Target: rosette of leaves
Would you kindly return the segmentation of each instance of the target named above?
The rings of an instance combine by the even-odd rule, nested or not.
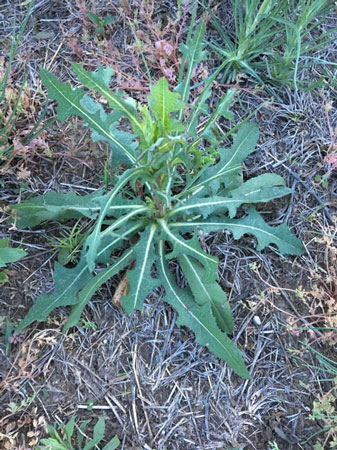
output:
[[[93,141],[103,140],[110,144],[118,177],[115,186],[108,192],[101,191],[85,196],[79,196],[74,193],[49,193],[32,199],[15,207],[19,226],[34,226],[45,220],[56,220],[85,217],[95,220],[95,226],[85,241],[79,263],[74,268],[67,268],[55,263],[55,289],[53,293],[40,296],[17,328],[19,332],[34,321],[44,321],[53,309],[62,305],[72,305],[72,311],[65,326],[65,330],[77,323],[84,307],[99,287],[116,274],[127,269],[129,293],[121,299],[126,313],[141,309],[145,298],[157,287],[165,287],[165,300],[178,311],[178,324],[187,326],[193,331],[198,342],[228,363],[238,375],[249,378],[249,374],[239,350],[227,335],[233,334],[233,321],[227,298],[217,282],[218,259],[199,247],[198,230],[205,233],[227,229],[231,231],[236,239],[247,233],[256,237],[258,251],[271,244],[277,246],[281,254],[301,254],[304,247],[285,224],[274,227],[267,224],[252,205],[288,195],[291,191],[280,176],[271,174],[260,175],[244,182],[242,175],[242,162],[254,149],[259,135],[257,125],[245,122],[233,136],[232,148],[221,148],[221,139],[215,131],[215,124],[220,116],[233,120],[230,110],[235,91],[229,90],[213,113],[209,114],[207,100],[211,93],[211,84],[217,73],[208,80],[196,102],[189,104],[191,72],[206,56],[202,43],[205,29],[201,23],[181,49],[188,67],[184,77],[174,92],[170,91],[166,80],[162,77],[151,89],[147,105],[141,105],[121,92],[112,92],[109,87],[113,70],[101,67],[94,73],[87,72],[79,64],[72,67],[84,87],[97,92],[106,99],[111,111],[107,112],[80,88],[72,89],[69,84],[63,84],[45,70],[41,70],[41,77],[49,92],[50,97],[58,101],[58,118],[63,122],[73,115],[81,117],[91,129]],[[178,263],[186,278],[188,285],[184,288],[179,287],[170,267],[171,259]],[[122,116],[128,119],[132,127],[133,133],[120,130],[119,120]],[[203,127],[198,126],[200,115],[210,117]]]

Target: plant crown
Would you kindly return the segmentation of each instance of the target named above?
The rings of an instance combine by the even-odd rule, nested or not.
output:
[[[43,221],[85,217],[95,220],[95,224],[85,241],[78,265],[69,269],[56,262],[54,271],[55,289],[53,293],[40,296],[16,330],[21,331],[34,321],[43,321],[57,306],[72,305],[72,310],[64,329],[74,326],[79,320],[84,307],[101,285],[126,268],[130,291],[121,300],[126,313],[141,309],[145,299],[156,287],[164,286],[165,300],[178,311],[178,324],[187,326],[193,331],[198,342],[228,363],[238,375],[249,378],[241,353],[228,336],[233,333],[233,322],[228,300],[217,282],[218,259],[204,250],[199,243],[198,234],[228,229],[236,239],[247,233],[256,237],[258,251],[273,243],[282,254],[302,254],[303,246],[285,224],[273,227],[266,223],[253,205],[288,195],[291,191],[280,176],[268,173],[243,181],[242,164],[246,157],[253,152],[259,135],[257,126],[253,123],[243,123],[234,135],[232,148],[219,147],[224,136],[219,136],[215,124],[220,116],[233,121],[233,115],[229,108],[233,105],[235,91],[231,88],[220,101],[215,111],[210,115],[207,101],[211,94],[211,85],[217,74],[207,80],[201,93],[193,105],[188,104],[192,71],[206,56],[203,43],[205,28],[201,23],[180,49],[187,62],[187,73],[174,92],[170,92],[166,78],[161,78],[151,89],[147,105],[141,105],[121,92],[112,92],[109,87],[113,69],[100,67],[92,74],[75,63],[73,68],[81,83],[87,88],[96,91],[106,99],[112,111],[108,113],[82,90],[60,82],[46,70],[41,70],[41,77],[49,92],[50,97],[58,101],[58,120],[65,121],[72,115],[80,116],[91,130],[93,141],[105,141],[112,147],[116,171],[119,175],[113,188],[108,191],[98,191],[81,197],[74,193],[48,193],[15,206],[19,226],[35,226]],[[189,285],[183,289],[179,287],[171,269],[175,263],[170,260],[177,261]],[[128,118],[134,133],[122,131],[118,125],[121,117]],[[207,123],[200,127],[200,116],[208,117]]]

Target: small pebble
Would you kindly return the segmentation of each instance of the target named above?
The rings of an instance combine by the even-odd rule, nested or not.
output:
[[[260,316],[255,315],[253,319],[253,321],[256,326],[260,326],[261,325],[261,321],[259,317]]]

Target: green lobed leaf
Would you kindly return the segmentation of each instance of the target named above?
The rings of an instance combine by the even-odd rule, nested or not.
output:
[[[201,21],[196,28],[195,32],[188,42],[185,44],[182,43],[179,48],[183,55],[187,58],[189,66],[193,68],[198,64],[206,59],[206,55],[207,53],[204,49],[205,45],[203,41],[205,34],[205,22]]]
[[[239,239],[245,234],[253,234],[257,239],[257,250],[261,250],[271,243],[277,245],[281,254],[289,254],[298,255],[302,254],[306,250],[300,240],[293,235],[285,223],[275,227],[268,225],[258,213],[253,206],[249,206],[248,215],[239,219],[232,219],[224,217],[223,218],[214,216],[204,220],[194,220],[183,222],[170,223],[170,229],[179,228],[180,232],[184,230],[190,231],[198,228],[206,232],[228,229],[232,232],[235,239]]]
[[[25,317],[18,325],[17,332],[21,332],[23,329],[36,320],[41,321],[45,320],[48,316],[50,312],[59,306],[63,306],[74,305],[80,301],[78,293],[88,285],[92,286],[91,282],[92,276],[88,269],[84,251],[77,266],[73,268],[66,268],[55,262],[54,279],[55,286],[53,293],[39,296]],[[113,239],[105,240],[101,241],[98,248],[97,257],[97,261],[103,260],[107,262],[107,255],[123,243],[126,237],[131,237],[138,229],[141,224],[137,224],[120,231],[120,236]],[[87,291],[82,291],[83,298]]]
[[[234,325],[231,310],[225,293],[215,280],[213,283],[204,283],[203,280],[205,277],[205,271],[201,265],[193,258],[186,255],[182,255],[177,257],[179,264],[187,279],[190,288],[196,301],[199,305],[210,304],[212,309],[213,314],[220,329],[228,334],[232,334]]]
[[[285,182],[283,178],[277,174],[267,173],[250,179],[246,181],[240,186],[230,191],[231,198],[240,200],[243,203],[263,203],[292,193],[292,189],[285,187]],[[235,212],[232,212],[231,217],[235,216]]]
[[[237,188],[228,192],[230,198],[216,196],[203,198],[199,198],[197,195],[188,199],[183,205],[173,208],[170,217],[176,214],[189,214],[193,213],[202,214],[205,218],[217,211],[222,210],[228,210],[231,219],[236,215],[237,210],[242,204],[267,202],[276,198],[282,197],[291,193],[291,189],[283,186],[285,183],[282,177],[274,174],[264,174],[247,181]]]
[[[16,216],[17,220],[16,225],[20,227],[32,227],[48,220],[53,220],[57,221],[74,218],[87,217],[94,220],[97,217],[102,205],[107,202],[108,194],[103,195],[103,191],[98,191],[91,194],[80,196],[74,192],[64,193],[57,193],[51,192],[38,196],[16,205],[12,205],[11,209],[16,212]],[[118,217],[124,212],[135,210],[142,207],[144,203],[137,199],[126,199],[119,195],[114,198],[114,200],[107,212],[107,216]]]
[[[0,239],[0,267],[4,267],[7,265],[6,264],[14,262],[22,258],[27,255],[27,252],[21,249],[17,248],[9,248],[8,245],[9,240],[6,238],[4,239]]]
[[[64,326],[63,330],[64,332],[68,329],[76,325],[79,321],[83,310],[94,294],[99,288],[111,278],[118,273],[128,265],[129,265],[134,258],[134,252],[132,248],[120,256],[116,262],[111,265],[100,272],[88,282],[84,288],[78,293],[77,302],[72,308],[71,314],[69,316],[67,321]]]
[[[115,125],[116,120],[120,118],[121,114],[115,111],[107,116],[101,105],[96,103],[94,100],[86,95],[79,101],[84,110],[91,114],[97,113],[104,125],[106,116],[109,120],[107,127],[107,132],[102,133],[102,126],[100,130],[98,127],[94,128],[89,124],[89,126],[92,130],[91,137],[94,142],[101,141],[107,142],[111,147],[113,151],[114,161],[115,166],[120,164],[124,164],[129,166],[136,161],[136,151],[139,143],[134,140],[136,135],[117,129]]]
[[[200,247],[196,233],[194,235],[189,241],[185,239],[171,229],[167,223],[162,218],[159,222],[162,228],[161,238],[167,240],[173,246],[173,250],[165,257],[169,259],[177,257],[182,254],[186,254],[195,257],[205,267],[205,278],[202,280],[209,283],[215,281],[217,278],[218,259],[204,252]]]
[[[115,166],[125,161],[129,164],[136,162],[135,151],[136,143],[132,143],[133,136],[126,139],[127,134],[120,135],[113,125],[120,116],[120,114],[111,114],[107,115],[101,105],[96,103],[85,94],[83,90],[78,88],[72,89],[69,83],[60,83],[57,78],[42,68],[40,72],[43,83],[47,86],[49,97],[58,101],[58,119],[62,122],[68,119],[71,115],[75,115],[84,119],[90,128],[94,133],[94,139],[102,138],[111,144],[116,153]],[[120,136],[124,137],[120,141]]]
[[[101,190],[94,193],[82,196],[79,195],[74,192],[64,193],[49,192],[33,198],[16,205],[12,205],[10,208],[16,212],[17,221],[16,224],[20,227],[32,227],[49,220],[60,220],[74,218],[79,218],[82,216],[93,218],[97,217],[99,208],[95,201],[104,194]]]
[[[171,117],[171,113],[183,110],[184,104],[180,99],[179,94],[170,91],[169,89],[167,80],[163,77],[151,88],[151,93],[148,97],[148,103],[158,127],[160,136],[171,135],[174,133],[183,131],[184,127],[181,122],[178,121]]]
[[[206,347],[223,360],[228,363],[235,373],[245,378],[250,378],[250,374],[244,364],[241,353],[235,345],[218,327],[212,312],[210,303],[199,305],[194,302],[192,296],[187,288],[181,289],[177,286],[169,270],[164,256],[163,243],[162,241],[159,246],[160,258],[156,266],[164,286],[166,293],[164,300],[175,308],[179,316],[177,322],[178,325],[185,325],[193,331],[196,337],[197,342]]]
[[[148,225],[144,232],[140,234],[140,238],[136,245],[133,248],[136,259],[135,269],[127,271],[127,276],[130,288],[128,294],[122,298],[122,305],[125,311],[129,314],[136,309],[140,310],[147,295],[152,292],[153,289],[159,285],[158,280],[151,277],[151,268],[156,259],[154,242],[157,229],[157,225],[153,223]]]
[[[77,303],[78,300],[77,295],[78,291],[82,289],[91,278],[92,276],[88,269],[84,258],[83,256],[76,267],[70,269],[62,266],[57,262],[55,263],[54,276],[55,287],[53,293],[39,296],[25,317],[20,322],[17,329],[17,333],[21,332],[26,327],[35,321],[43,322],[56,307],[71,305]]]
[[[114,72],[111,67],[103,68],[103,66],[99,65],[97,71],[93,72],[88,72],[79,64],[73,63],[72,67],[82,84],[89,89],[93,89],[100,93],[108,102],[109,106],[115,110],[119,111],[128,118],[132,125],[134,132],[142,138],[144,138],[144,124],[138,115],[137,110],[137,103],[133,98],[129,97],[124,98],[120,95],[114,93],[110,90],[109,86],[111,78]]]

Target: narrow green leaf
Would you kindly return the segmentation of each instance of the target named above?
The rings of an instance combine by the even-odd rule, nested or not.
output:
[[[147,105],[139,105],[139,110],[141,113],[143,117],[143,133],[144,143],[141,138],[140,145],[140,149],[143,151],[150,147],[153,143],[155,140],[156,124],[153,120]]]
[[[71,444],[71,438],[73,434],[74,430],[76,415],[74,415],[69,421],[66,425],[65,428],[65,434],[67,438],[68,443]]]
[[[159,220],[160,224],[162,227],[162,238],[168,240],[173,246],[173,251],[165,256],[169,259],[177,257],[182,254],[185,254],[196,257],[200,263],[204,266],[205,270],[205,277],[203,281],[209,283],[217,279],[217,275],[218,259],[206,253],[200,248],[196,233],[191,240],[186,240],[174,232],[172,232],[169,226],[164,220]]]
[[[203,41],[205,34],[205,24],[202,20],[197,27],[194,33],[189,40],[185,44],[181,44],[179,48],[183,55],[187,58],[188,66],[187,73],[183,82],[178,85],[175,91],[181,94],[181,97],[184,104],[187,104],[189,96],[190,84],[192,73],[196,65],[206,59],[206,51],[204,51],[204,46]],[[180,115],[181,120],[182,115]]]
[[[216,124],[216,121],[221,117],[225,118],[232,121],[234,117],[232,113],[229,108],[233,106],[234,100],[234,96],[236,92],[236,89],[229,89],[220,101],[215,110],[208,121],[203,131],[199,134],[199,138],[203,138],[208,140],[212,145],[216,145],[218,143],[219,139],[214,136],[213,129]]]
[[[225,293],[215,280],[213,283],[204,283],[203,280],[205,277],[205,271],[201,265],[193,258],[186,255],[182,255],[177,257],[179,263],[188,281],[191,290],[196,301],[199,305],[203,305],[209,303],[211,306],[213,314],[220,329],[228,334],[232,334],[234,325],[231,310]]]
[[[202,115],[208,116],[209,112],[209,107],[207,103],[206,103],[212,93],[211,87],[204,90],[203,95],[198,98],[197,103],[187,119],[186,124],[186,128],[185,133],[186,137],[193,137],[196,141],[201,136],[197,132],[197,128],[199,120],[199,116]]]
[[[15,330],[15,329],[12,323],[7,319],[6,319],[5,338],[4,336],[5,348],[5,353],[7,357],[10,353],[12,342],[13,342],[12,339],[11,339]],[[0,271],[0,277],[2,272],[1,273]],[[0,285],[1,287],[1,282]]]
[[[136,264],[134,269],[127,272],[127,276],[130,287],[129,292],[126,296],[122,298],[122,305],[126,312],[129,314],[136,309],[140,310],[147,295],[159,284],[158,280],[151,277],[151,268],[156,258],[154,242],[157,225],[153,223],[148,225],[144,232],[140,234],[140,238],[136,245],[133,248],[136,259]]]
[[[98,15],[88,10],[86,10],[86,13],[91,22],[95,25],[99,25],[101,21],[101,20]]]
[[[27,255],[27,252],[21,249],[17,248],[9,248],[8,245],[8,241],[10,241],[6,238],[7,239],[0,239],[0,267],[4,267],[7,265],[6,264],[14,262],[22,258]]]
[[[41,443],[47,446],[47,448],[49,448],[53,450],[69,450],[69,448],[63,444],[58,442],[57,440],[52,438],[47,438],[49,439],[41,439]],[[43,448],[45,448],[44,446]]]
[[[124,268],[131,263],[132,259],[134,259],[134,252],[132,248],[123,254],[116,262],[102,271],[88,282],[84,288],[78,293],[78,301],[72,308],[71,314],[69,316],[67,321],[64,326],[63,331],[64,332],[68,329],[76,325],[79,321],[83,310],[94,294],[103,284],[111,278],[118,273]]]
[[[164,255],[163,243],[161,242],[159,250],[160,254],[160,258],[159,262],[156,266],[163,282],[166,293],[164,300],[174,307],[179,315],[177,325],[184,325],[188,327],[194,332],[197,342],[206,347],[223,360],[228,363],[233,370],[239,375],[245,378],[250,378],[250,374],[244,364],[241,353],[232,341],[228,338],[226,334],[221,332],[217,325],[211,309],[211,305],[207,303],[201,306],[195,303],[188,289],[180,289],[176,284],[167,266]]]
[[[213,217],[203,220],[192,220],[189,222],[182,222],[170,223],[170,228],[173,229],[177,227],[182,231],[185,229],[188,231],[194,230],[199,228],[205,232],[218,231],[218,230],[229,229],[233,234],[235,239],[239,239],[245,234],[253,234],[257,239],[257,250],[261,250],[271,243],[277,245],[281,254],[291,254],[298,255],[302,254],[305,250],[300,240],[293,235],[285,223],[275,227],[268,225],[256,211],[254,207],[250,206],[248,211],[248,215],[240,219],[236,219]]]
[[[120,441],[117,436],[113,436],[115,437],[111,439],[102,450],[116,450],[120,444]]]
[[[93,438],[87,443],[83,449],[84,450],[90,450],[94,448],[104,437],[105,429],[105,421],[103,417],[100,417],[95,426],[93,432]]]
[[[117,165],[122,161],[130,164],[136,162],[135,151],[136,143],[132,143],[133,137],[126,139],[127,134],[123,133],[118,130],[114,129],[113,125],[120,116],[115,114],[107,115],[101,105],[97,104],[80,89],[72,89],[69,83],[60,83],[57,78],[42,68],[40,72],[43,83],[47,86],[49,97],[58,101],[58,119],[63,122],[73,115],[83,118],[94,133],[93,137],[97,140],[99,136],[103,139],[110,143],[117,152],[115,163]],[[120,141],[120,136],[124,137]]]

